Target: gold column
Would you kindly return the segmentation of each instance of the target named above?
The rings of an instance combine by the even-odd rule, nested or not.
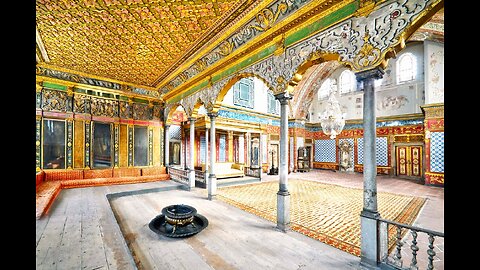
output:
[[[128,144],[127,125],[125,124],[120,124],[120,129],[119,148],[119,166],[122,167],[127,167],[128,165]]]
[[[74,125],[73,156],[73,164],[74,168],[79,168],[81,169],[85,167],[84,162],[85,140],[84,132],[85,128],[85,124],[83,120],[74,120]]]

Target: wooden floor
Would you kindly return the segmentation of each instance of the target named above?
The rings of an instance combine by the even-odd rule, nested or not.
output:
[[[72,189],[62,190],[46,216],[36,221],[36,259],[37,269],[250,269],[358,269],[359,258],[292,231],[285,234],[274,230],[275,224],[219,201],[208,201],[199,189],[190,192],[178,189],[178,183],[170,181],[148,183]],[[184,239],[172,239],[157,235],[148,228],[148,224],[166,205],[182,203],[194,206],[199,213],[207,217],[210,223],[208,227],[196,236]],[[434,228],[426,227],[431,229],[443,231],[443,189],[428,187],[416,184],[413,190],[409,181],[379,178],[378,182],[379,190],[397,189],[400,194],[407,193],[411,195],[432,197],[430,204],[426,204],[417,221],[421,225],[436,224]],[[308,173],[296,173],[305,178],[311,177],[315,179],[333,179],[327,173],[319,171]],[[351,186],[361,185],[361,178],[352,176],[353,180],[338,180],[339,183]],[[278,176],[268,176],[262,181],[278,181]]]

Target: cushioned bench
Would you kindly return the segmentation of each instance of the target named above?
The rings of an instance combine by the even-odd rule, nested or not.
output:
[[[215,175],[217,179],[233,177],[243,177],[244,175],[244,166],[245,165],[228,162],[223,162],[219,163],[215,163],[214,167],[215,173]],[[205,164],[201,164],[202,168],[202,171],[205,171]]]
[[[39,218],[46,213],[62,188],[75,188],[97,186],[140,183],[167,180],[171,178],[166,171],[166,167],[161,167],[134,168],[114,168],[85,170],[81,169],[74,169],[60,170],[54,169],[41,171],[36,174],[36,205],[37,211],[36,216]]]

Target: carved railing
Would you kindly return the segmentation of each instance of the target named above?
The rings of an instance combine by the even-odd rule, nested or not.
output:
[[[195,170],[195,186],[203,188],[206,188],[206,173],[200,170]]]
[[[434,269],[434,258],[436,254],[434,247],[434,245],[436,238],[444,238],[444,233],[434,231],[430,230],[379,218],[379,253],[380,264],[387,265],[395,269],[409,269],[416,270],[420,269],[417,259],[418,251],[422,249],[422,253],[426,258],[426,269],[430,270]],[[401,239],[410,231],[411,239],[409,247],[411,251],[411,255],[405,249],[402,254],[402,247],[406,244],[409,239],[403,240]],[[426,237],[428,236],[428,244],[424,243],[424,247],[419,246],[419,233]],[[411,257],[409,265],[403,262],[402,256],[407,257]],[[390,245],[389,241],[395,241],[395,245]],[[425,258],[423,256],[421,261],[425,262]]]
[[[172,180],[188,186],[189,184],[188,170],[186,170],[179,168],[172,167],[168,167],[168,172],[170,176],[171,181]]]
[[[261,167],[254,167],[244,166],[244,170],[245,176],[249,176],[259,178],[261,178]]]

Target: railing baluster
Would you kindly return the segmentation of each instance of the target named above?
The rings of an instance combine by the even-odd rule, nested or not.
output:
[[[428,258],[428,264],[427,268],[428,270],[432,270],[434,269],[433,264],[433,259],[436,254],[436,253],[434,250],[433,241],[434,243],[434,236],[431,234],[429,234],[429,249],[427,250]]]
[[[410,269],[413,270],[418,270],[417,262],[416,255],[417,257],[417,252],[419,249],[417,245],[417,240],[416,242],[417,237],[417,233],[415,230],[411,230],[411,231],[413,238],[411,247],[413,256],[412,259],[410,266]]]
[[[396,251],[394,259],[394,262],[396,266],[401,267],[403,263],[401,259],[401,249],[403,245],[403,244],[401,241],[401,232],[402,228],[401,227],[397,225],[397,236],[396,247]]]

